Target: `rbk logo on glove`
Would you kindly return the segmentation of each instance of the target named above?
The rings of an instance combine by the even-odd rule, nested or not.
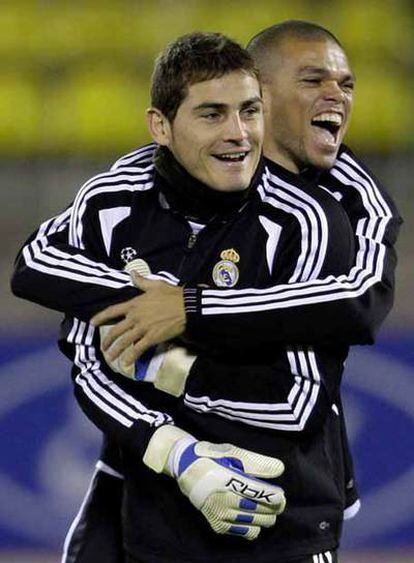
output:
[[[231,478],[229,482],[226,485],[226,487],[236,493],[255,500],[261,501],[264,500],[270,504],[274,501],[270,498],[275,495],[274,491],[269,493],[266,489],[257,489],[250,486],[236,478]],[[278,496],[280,496],[279,493],[278,491]]]

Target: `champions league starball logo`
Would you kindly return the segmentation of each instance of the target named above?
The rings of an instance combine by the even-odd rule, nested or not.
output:
[[[137,257],[138,253],[137,252],[134,248],[130,247],[126,247],[121,250],[121,258],[125,265],[126,264],[127,264]]]

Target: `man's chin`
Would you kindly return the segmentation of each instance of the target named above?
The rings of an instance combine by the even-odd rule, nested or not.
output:
[[[249,184],[250,186],[251,179],[246,177],[245,175],[233,175],[229,178],[224,178],[222,173],[217,181],[212,180],[206,184],[213,189],[217,191],[224,192],[233,192],[242,191],[248,188]]]
[[[309,159],[309,163],[314,167],[323,170],[327,170],[331,169],[334,165],[336,160],[339,148],[338,149],[327,154],[320,154],[314,155]]]

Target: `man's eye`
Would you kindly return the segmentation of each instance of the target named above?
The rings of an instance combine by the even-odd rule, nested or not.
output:
[[[260,108],[258,107],[253,106],[251,107],[245,108],[243,111],[244,114],[248,116],[254,116],[260,113]]]
[[[345,90],[352,91],[354,90],[355,84],[352,82],[342,83],[342,88]]]
[[[220,116],[221,115],[217,112],[208,112],[210,113],[203,114],[200,116],[204,119],[211,121],[217,120]]]

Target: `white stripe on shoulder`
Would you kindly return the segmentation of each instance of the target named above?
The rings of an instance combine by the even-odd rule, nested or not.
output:
[[[69,224],[72,208],[70,207],[60,214],[46,221],[41,224],[37,233],[37,237],[41,237],[50,235],[63,229]]]
[[[294,214],[299,222],[302,232],[302,251],[295,271],[290,282],[303,281],[315,278],[319,275],[325,258],[328,241],[328,223],[324,212],[319,202],[304,190],[288,183],[266,169],[263,178],[264,189],[267,194],[274,197],[266,200],[274,206],[282,208],[286,212]],[[259,187],[259,193],[263,194],[263,190]]]
[[[140,164],[143,162],[152,161],[153,156],[157,146],[154,142],[144,146],[123,156],[116,160],[114,164],[112,165],[111,170],[115,170],[121,167],[130,166],[136,163]]]
[[[76,196],[73,206],[69,236],[69,243],[80,248],[84,248],[83,239],[83,224],[82,220],[88,203],[90,199],[103,194],[107,195],[111,194],[115,205],[117,204],[116,195],[122,196],[123,192],[145,191],[153,187],[153,165],[141,168],[123,168],[98,175],[85,183]],[[117,201],[121,202],[120,197]]]

